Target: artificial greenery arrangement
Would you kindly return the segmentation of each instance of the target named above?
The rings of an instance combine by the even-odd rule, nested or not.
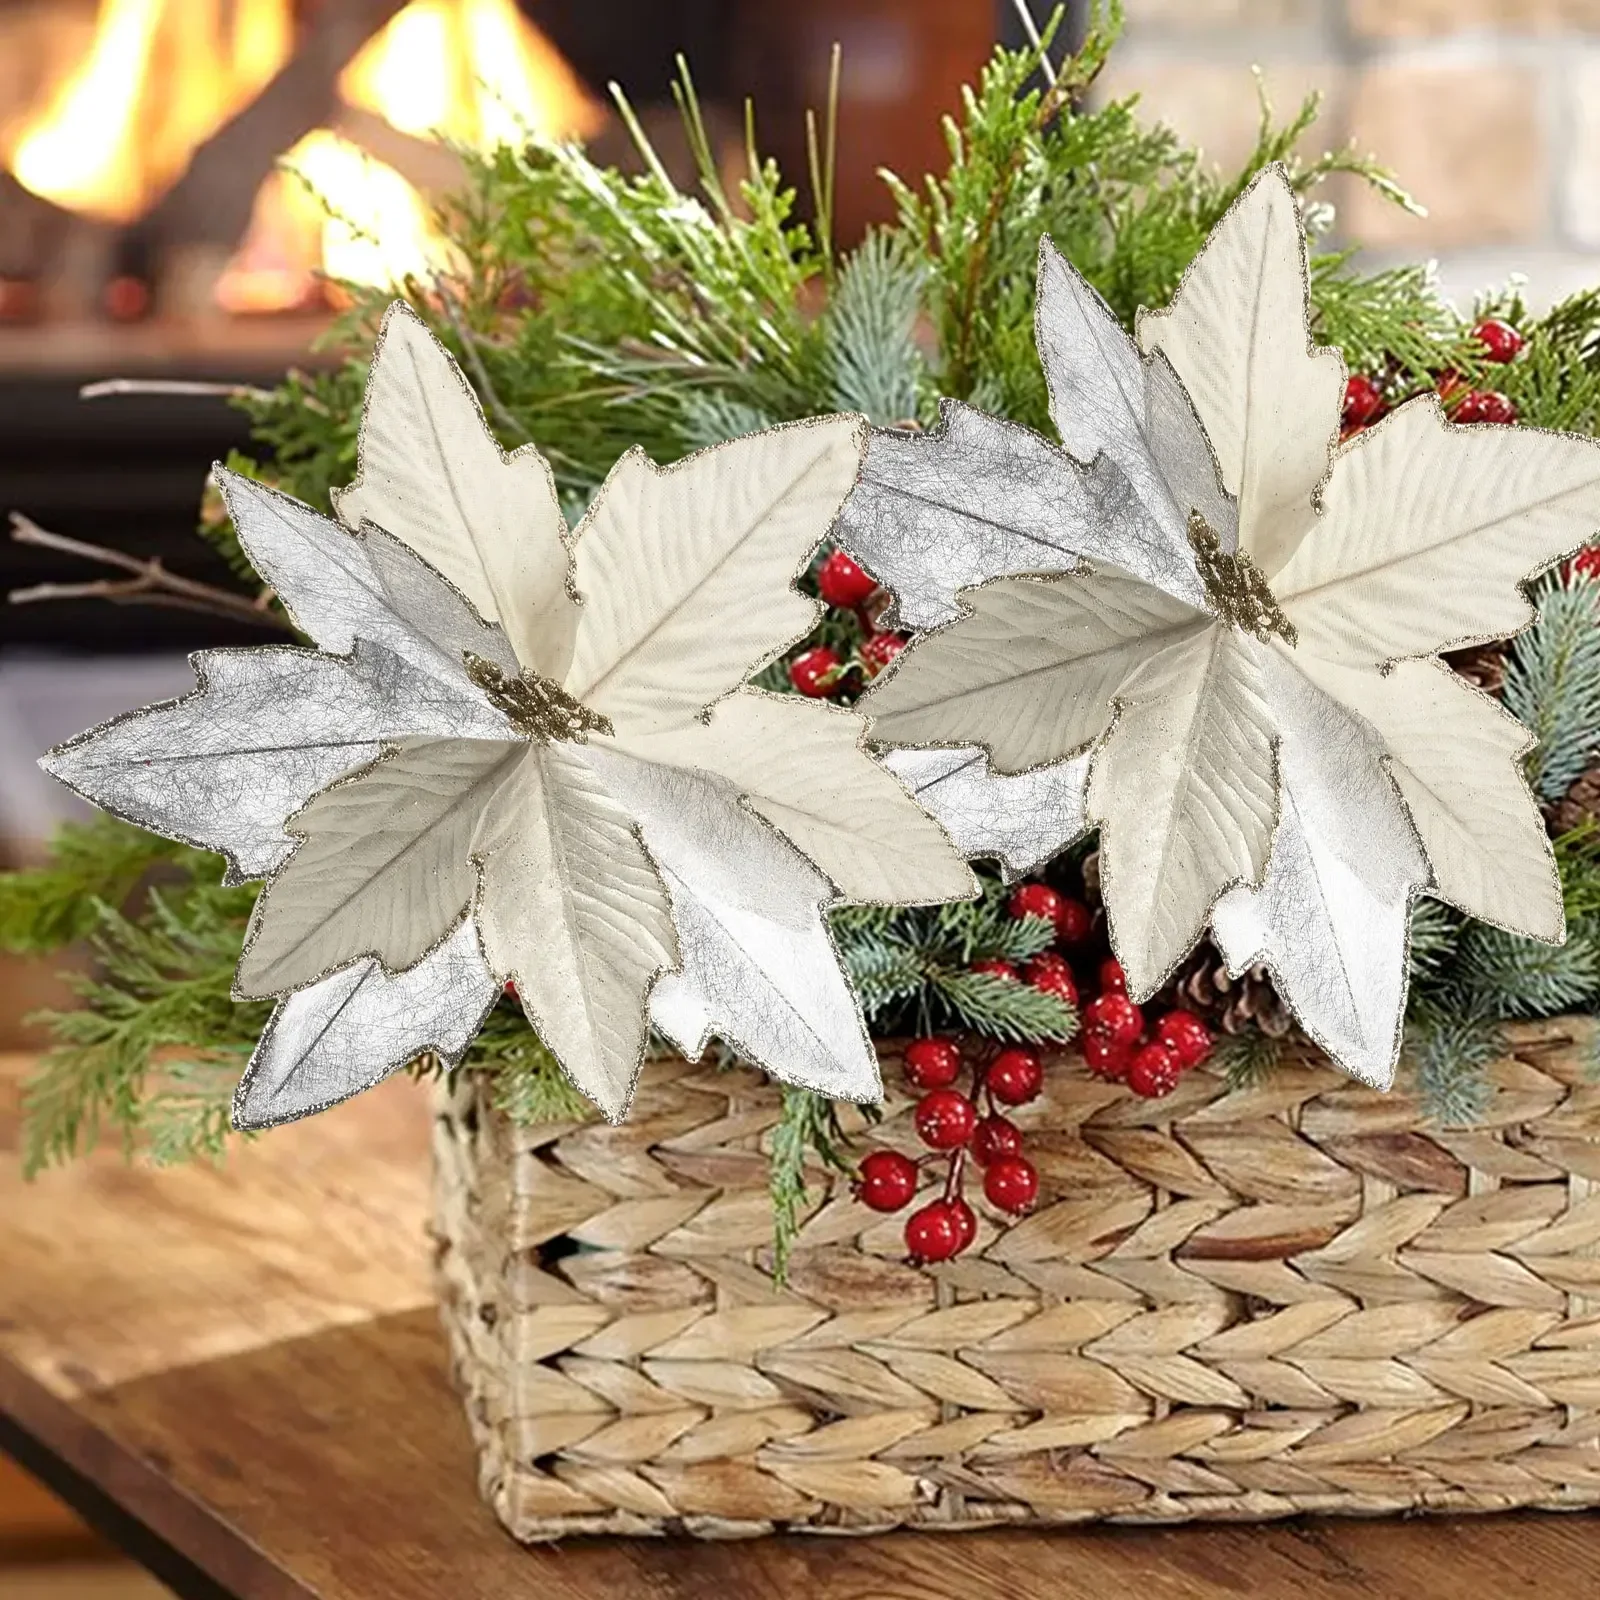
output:
[[[1240,172],[1222,176],[1168,129],[1142,123],[1134,102],[1089,103],[1121,20],[1114,5],[1067,61],[1052,63],[1050,33],[1031,50],[999,50],[946,128],[949,166],[917,184],[886,174],[897,218],[847,252],[832,238],[832,115],[813,142],[811,224],[749,128],[747,174],[734,194],[724,187],[686,71],[677,92],[700,186],[681,192],[620,100],[644,161],[638,177],[596,167],[580,149],[531,144],[469,159],[470,184],[440,218],[453,247],[449,271],[405,286],[405,297],[463,365],[504,448],[537,439],[570,513],[586,506],[618,453],[637,443],[659,462],[758,427],[835,411],[861,412],[880,425],[931,426],[946,395],[1049,433],[1048,399],[1034,346],[1034,278],[1039,235],[1047,233],[1127,325],[1139,306],[1165,306],[1207,234],[1263,166],[1285,163],[1314,239],[1334,222],[1320,187],[1337,173],[1411,204],[1384,169],[1346,149],[1305,162],[1295,154],[1317,115],[1314,99],[1282,125],[1264,104],[1257,146]],[[229,999],[255,886],[223,886],[221,860],[105,818],[62,830],[47,866],[0,877],[0,946],[37,954],[87,940],[96,958],[77,1009],[50,1016],[57,1041],[28,1085],[26,1162],[32,1171],[75,1154],[109,1131],[161,1162],[219,1151],[228,1135],[228,1101],[270,1008]],[[1538,583],[1539,622],[1508,644],[1465,651],[1453,664],[1540,735],[1527,767],[1554,840],[1571,932],[1564,946],[1538,944],[1423,902],[1414,916],[1407,1062],[1440,1119],[1471,1121],[1502,1019],[1590,1009],[1600,997],[1600,573],[1581,559]],[[988,876],[980,899],[927,910],[848,909],[833,914],[834,933],[876,1035],[963,1031],[1009,1045],[1072,1039],[1086,1014],[1085,1056],[1146,1094],[1171,1090],[1167,1068],[1129,1074],[1141,1030],[1116,1004],[1121,977],[1102,940],[1095,850],[1079,846],[1018,887]],[[1536,317],[1513,289],[1459,316],[1418,266],[1365,274],[1346,252],[1313,253],[1313,331],[1347,358],[1346,431],[1364,428],[1408,396],[1435,388],[1452,418],[1600,433],[1600,291],[1576,295]],[[229,465],[325,510],[331,486],[355,477],[361,385],[387,297],[357,291],[330,337],[342,364],[242,397],[261,455]],[[1238,1075],[1270,1070],[1293,1026],[1262,968],[1235,979],[1204,944],[1161,998],[1155,1030],[1187,1062],[1218,1046]],[[885,595],[843,552],[821,552],[807,582],[830,608],[815,635],[760,680],[765,687],[849,702],[892,660],[905,641],[881,625]],[[493,1073],[498,1104],[519,1121],[582,1117],[587,1111],[509,1000],[492,1011],[464,1067]],[[771,1150],[780,1258],[803,1196],[807,1154],[845,1164],[829,1102],[789,1088]],[[199,533],[228,558],[247,608],[269,629],[294,630],[252,569],[219,502],[206,504]],[[922,1072],[936,1085],[944,1068],[930,1055]]]

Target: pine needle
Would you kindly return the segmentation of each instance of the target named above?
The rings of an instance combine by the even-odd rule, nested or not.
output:
[[[809,1090],[783,1085],[781,1118],[771,1133],[769,1186],[774,1210],[773,1275],[775,1284],[784,1284],[793,1246],[804,1220],[810,1192],[807,1176],[808,1161],[813,1157],[824,1167],[847,1173],[853,1165],[841,1152],[842,1139],[833,1102]]]
[[[1214,1044],[1210,1061],[1211,1066],[1222,1071],[1229,1091],[1236,1092],[1259,1086],[1282,1064],[1287,1055],[1288,1041],[1264,1033],[1253,1028],[1240,1034],[1223,1034]]]
[[[1580,576],[1566,582],[1552,576],[1537,586],[1534,596],[1540,611],[1536,622],[1512,641],[1507,659],[1504,692],[1505,706],[1532,731],[1538,741],[1527,757],[1527,774],[1536,794],[1545,801],[1558,800],[1600,752],[1600,584]]]
[[[1408,1021],[1403,1059],[1413,1073],[1429,1119],[1442,1126],[1469,1126],[1480,1117],[1491,1095],[1485,1069],[1504,1053],[1504,1036],[1492,1018],[1472,1013],[1454,1013],[1433,1005],[1413,1006]]]

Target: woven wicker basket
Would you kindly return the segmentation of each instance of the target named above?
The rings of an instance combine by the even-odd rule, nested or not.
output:
[[[1309,1061],[1236,1093],[1202,1068],[1164,1102],[1139,1101],[1063,1057],[1050,1068],[1047,1096],[1020,1113],[1043,1184],[1037,1213],[1009,1226],[990,1213],[968,1255],[919,1271],[904,1264],[900,1218],[874,1216],[823,1173],[784,1288],[772,1287],[765,1137],[778,1116],[777,1092],[757,1075],[674,1063],[651,1068],[627,1123],[512,1128],[469,1074],[442,1092],[436,1128],[438,1257],[445,1319],[480,1456],[483,1491],[514,1536],[535,1541],[576,1533],[747,1535],[788,1528],[840,1532],[1111,1520],[1261,1519],[1308,1511],[1371,1514],[1600,1504],[1600,1087],[1587,1080],[1594,1024],[1587,1019],[1515,1026],[1485,1114],[1470,1130],[1433,1128],[1405,1096],[1372,1093]],[[858,1141],[913,1148],[908,1101],[894,1097]]]

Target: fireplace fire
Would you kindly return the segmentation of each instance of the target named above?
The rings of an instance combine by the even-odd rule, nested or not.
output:
[[[0,231],[33,239],[32,259],[0,261],[0,276],[43,283],[77,315],[138,316],[152,300],[161,313],[187,319],[212,312],[251,314],[319,308],[331,278],[381,286],[443,266],[428,204],[460,176],[456,148],[487,148],[527,130],[558,137],[591,135],[603,120],[601,108],[550,42],[506,0],[101,0],[78,59],[23,107],[0,110]],[[81,21],[61,6],[59,26],[71,29]]]

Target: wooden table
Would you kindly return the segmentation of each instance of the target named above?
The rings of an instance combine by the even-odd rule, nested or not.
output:
[[[261,1600],[679,1600],[778,1600],[920,1600],[924,1597],[1183,1600],[1214,1596],[1459,1600],[1537,1595],[1544,1600],[1600,1594],[1600,1524],[1583,1515],[1064,1531],[834,1540],[803,1535],[724,1546],[668,1541],[581,1541],[529,1552],[509,1541],[476,1497],[474,1462],[432,1305],[423,1228],[427,1190],[426,1107],[403,1080],[323,1117],[271,1134],[214,1169],[130,1170],[112,1153],[24,1186],[16,1166],[16,1086],[25,1062],[0,1056],[0,1444],[185,1597]]]

